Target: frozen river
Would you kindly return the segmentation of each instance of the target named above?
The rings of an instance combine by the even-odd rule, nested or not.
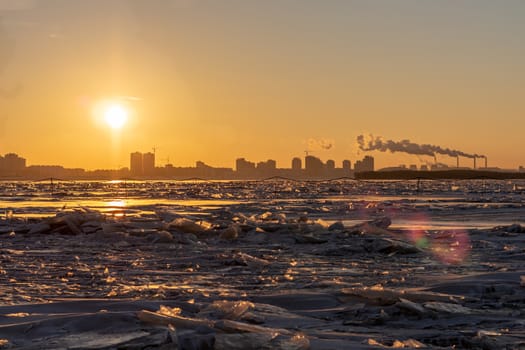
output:
[[[393,348],[464,349],[522,349],[525,343],[525,210],[522,199],[525,182],[507,181],[352,181],[302,182],[281,180],[277,181],[191,182],[0,182],[0,344],[27,349],[50,349],[167,348],[176,343],[179,349],[370,349]]]
[[[320,218],[329,222],[339,220],[348,225],[387,215],[392,219],[392,227],[403,229],[414,227],[425,229],[460,229],[485,228],[516,223],[525,223],[525,209],[523,205],[524,181],[481,180],[431,181],[353,181],[349,180],[318,182],[278,181],[127,181],[100,181],[60,182],[47,180],[42,182],[0,182],[0,210],[3,215],[29,219],[50,216],[65,208],[85,207],[103,212],[110,215],[144,215],[160,209],[171,210],[197,216],[206,216],[225,208],[248,215],[264,212],[279,212],[291,217],[303,215]]]

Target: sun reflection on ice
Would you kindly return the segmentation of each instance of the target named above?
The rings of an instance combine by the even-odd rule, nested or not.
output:
[[[108,208],[125,208],[126,206],[126,202],[123,200],[113,200],[105,203]]]
[[[125,217],[125,210],[127,206],[127,205],[126,201],[122,200],[113,200],[104,203],[106,208],[105,212],[117,218],[120,218]]]
[[[122,180],[111,180],[106,183],[111,184],[120,184],[125,182]]]

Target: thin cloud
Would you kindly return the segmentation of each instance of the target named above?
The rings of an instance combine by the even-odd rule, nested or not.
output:
[[[135,96],[120,96],[116,98],[120,100],[131,101],[142,101],[143,99],[143,98]]]
[[[0,87],[0,98],[10,99],[12,98],[16,98],[20,93],[22,89],[23,88],[19,85],[17,86],[9,89],[3,88]]]
[[[189,8],[198,4],[201,1],[195,0],[172,0],[171,2],[171,6],[177,8]]]
[[[2,23],[0,23],[0,77],[6,68],[11,56],[13,49],[13,43],[7,35],[5,31],[2,26]],[[20,87],[12,88],[6,88],[3,83],[0,86],[0,99],[5,99],[14,97],[19,94]]]
[[[22,11],[31,9],[35,7],[36,5],[36,0],[0,0],[0,11]]]

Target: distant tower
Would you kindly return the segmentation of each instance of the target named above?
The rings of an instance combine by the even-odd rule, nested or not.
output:
[[[143,174],[146,175],[153,175],[155,171],[155,154],[150,152],[148,153],[143,154]]]
[[[374,171],[375,169],[374,158],[370,156],[365,156],[363,160],[363,163],[365,167],[365,171]]]
[[[11,171],[17,173],[24,170],[26,167],[26,159],[20,157],[16,154],[12,153],[7,153],[9,154],[5,154],[5,156],[3,159],[3,165],[6,169]]]
[[[300,158],[296,157],[292,159],[292,170],[296,171],[300,171],[302,168],[302,160]]]
[[[266,163],[269,170],[275,170],[277,168],[277,164],[275,160],[269,159]]]
[[[351,164],[350,160],[343,160],[342,164],[342,168],[345,170],[351,170]]]
[[[333,160],[327,160],[326,164],[326,168],[330,170],[336,169],[335,168],[335,161]]]
[[[307,176],[312,177],[317,177],[322,176],[324,167],[323,163],[319,158],[309,155],[305,157],[305,169]]]
[[[237,159],[236,160],[236,171],[238,174],[247,175],[253,175],[255,172],[256,167],[255,163],[248,161],[244,158],[239,158]]]
[[[374,158],[370,156],[366,156],[362,159],[364,160],[356,161],[356,162],[354,166],[355,170],[355,172],[361,172],[374,171]]]
[[[141,152],[135,152],[130,154],[130,170],[131,174],[135,176],[139,176],[143,175],[143,156]]]

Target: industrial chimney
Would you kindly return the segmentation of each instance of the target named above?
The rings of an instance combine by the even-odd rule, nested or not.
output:
[[[457,158],[457,167],[458,169],[460,165],[459,162],[459,156],[455,157]]]
[[[489,168],[488,167],[488,161],[486,156],[484,157],[485,161],[485,169]]]
[[[474,163],[474,169],[476,169],[476,157],[475,156],[473,157]]]

